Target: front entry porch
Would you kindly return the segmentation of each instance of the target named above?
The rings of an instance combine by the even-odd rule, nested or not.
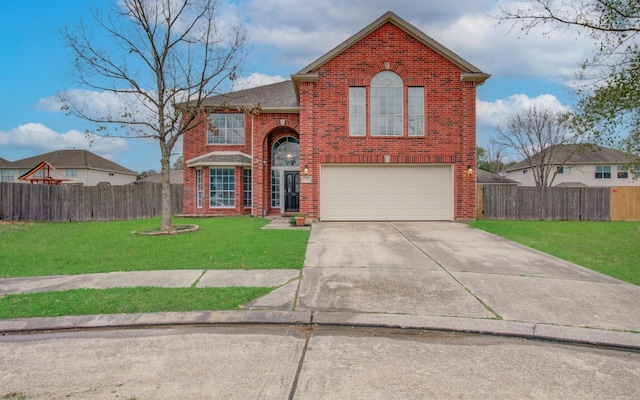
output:
[[[296,213],[300,211],[300,147],[298,139],[292,136],[283,136],[276,139],[271,147],[271,181],[269,186],[270,192],[270,214],[280,214],[282,215]]]

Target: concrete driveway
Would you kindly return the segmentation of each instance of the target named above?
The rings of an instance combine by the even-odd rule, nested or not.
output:
[[[312,310],[318,312],[344,312],[356,315],[376,313],[378,320],[386,315],[429,316],[512,321],[640,332],[640,287],[622,282],[463,224],[446,222],[314,223],[308,246],[296,310]]]

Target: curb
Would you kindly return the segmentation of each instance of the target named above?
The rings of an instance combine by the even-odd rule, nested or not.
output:
[[[284,311],[253,310],[247,311],[182,312],[94,315],[0,320],[0,335],[43,333],[59,331],[78,330],[137,329],[172,326],[259,325],[289,325],[323,327],[345,327],[383,329],[418,330],[500,336],[545,341],[640,351],[640,333],[571,326],[564,326],[513,321],[432,316],[386,314],[368,314],[341,312]]]

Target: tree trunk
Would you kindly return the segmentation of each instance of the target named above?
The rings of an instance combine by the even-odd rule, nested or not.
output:
[[[170,161],[168,152],[167,152],[162,148],[161,170],[162,184],[162,197],[161,224],[160,231],[169,231],[172,227],[172,220],[171,197],[170,174]]]
[[[547,220],[546,211],[546,199],[547,187],[543,185],[544,186],[540,186],[539,190],[540,196],[540,220]]]

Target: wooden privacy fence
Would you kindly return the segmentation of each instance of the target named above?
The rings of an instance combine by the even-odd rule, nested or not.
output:
[[[640,221],[640,187],[611,187],[610,214],[610,219],[614,221]]]
[[[557,187],[547,188],[544,218],[540,213],[542,200],[537,187],[486,185],[477,185],[477,219],[511,219],[534,220],[542,219],[553,220],[587,220],[640,221],[640,187]]]
[[[120,220],[129,220],[153,217],[161,214],[161,185],[153,184],[112,186],[72,187],[0,182],[0,220],[61,221]],[[171,185],[172,197],[172,214],[182,213],[182,185]]]

